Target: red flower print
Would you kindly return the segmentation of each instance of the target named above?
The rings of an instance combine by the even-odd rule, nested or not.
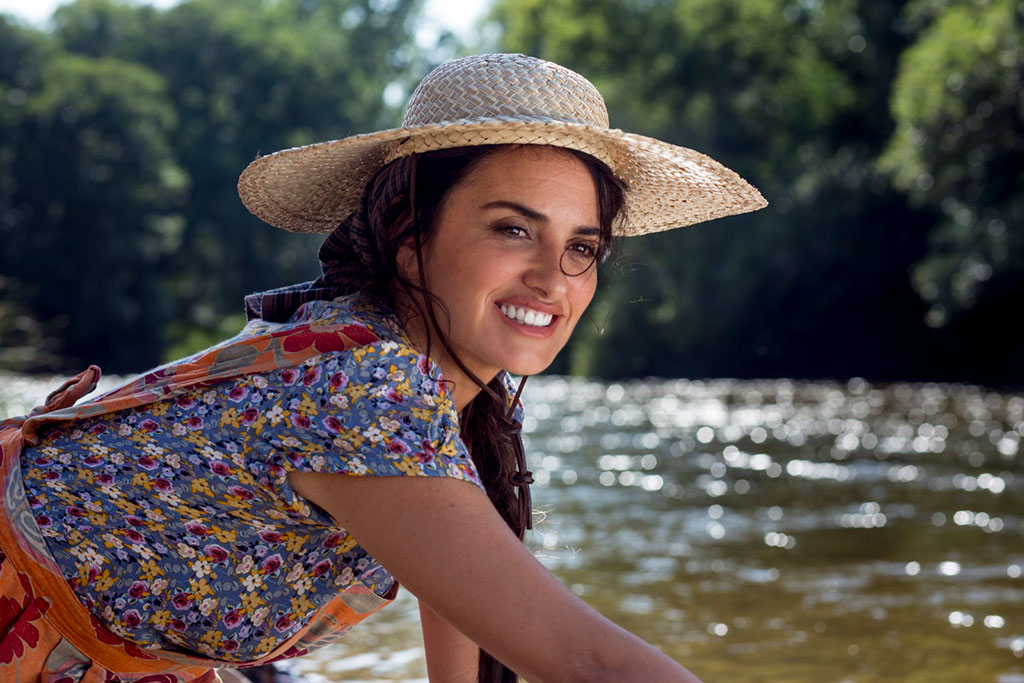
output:
[[[90,434],[97,435],[104,433],[107,429],[106,425],[102,424],[97,424],[92,427],[89,431]]]
[[[186,422],[186,425],[189,429],[194,431],[202,429],[204,425],[202,418],[193,414]]]
[[[281,568],[282,562],[279,554],[275,554],[269,557],[268,557],[261,562],[260,567],[262,571],[269,574],[277,571]]]
[[[268,543],[276,543],[281,540],[281,536],[279,532],[272,530],[262,530],[258,532],[258,534],[262,540]]]
[[[185,622],[178,618],[170,619],[170,625],[172,629],[179,632],[183,632],[186,628]]]
[[[184,396],[177,399],[177,405],[183,409],[187,409],[191,408],[196,405],[196,400],[190,396]]]
[[[337,417],[333,416],[327,416],[323,421],[324,425],[329,431],[337,433],[343,426],[341,422]]]
[[[349,383],[349,378],[346,373],[340,371],[335,373],[330,377],[329,382],[333,389],[338,390],[345,387]]]
[[[230,554],[221,546],[214,544],[210,544],[204,547],[204,551],[209,559],[214,562],[221,562],[227,560]]]
[[[250,490],[244,487],[236,485],[231,485],[227,490],[230,495],[246,500],[251,500],[255,498],[255,494]]]
[[[125,531],[125,535],[131,542],[136,543],[141,543],[144,541],[144,537],[139,533],[133,529],[129,529]]]
[[[128,591],[128,595],[133,598],[137,599],[143,596],[148,592],[148,588],[147,584],[141,581],[135,581]]]
[[[338,533],[333,533],[328,536],[325,539],[322,543],[322,547],[329,548],[337,547],[342,541],[345,537],[345,535]]]
[[[52,460],[46,456],[40,456],[34,461],[36,465],[45,466],[51,464]]]
[[[404,454],[409,453],[411,449],[409,447],[404,441],[399,438],[394,438],[388,443],[388,448],[392,453],[399,454]]]
[[[114,480],[112,476],[103,472],[102,474],[97,475],[96,479],[97,483],[101,486],[109,486],[113,484]]]
[[[250,425],[258,419],[259,413],[257,409],[253,408],[248,408],[241,415],[242,419],[242,423],[246,425]]]
[[[34,597],[27,579],[19,574],[21,582],[27,593],[22,604],[10,597],[0,596],[0,634],[0,663],[8,664],[23,656],[27,650],[33,648],[38,644],[40,634],[38,628],[31,623],[41,618],[49,606],[46,601]]]
[[[198,536],[203,536],[209,533],[208,529],[202,523],[194,521],[185,522],[185,529],[192,534]]]
[[[135,515],[126,515],[125,520],[129,525],[136,526],[144,526],[146,523],[144,519]]]
[[[161,492],[169,492],[173,490],[172,484],[166,479],[162,478],[158,478],[153,481],[154,488]]]
[[[241,623],[243,615],[240,610],[232,610],[223,617],[223,623],[229,628],[235,628]]]
[[[330,569],[332,564],[330,560],[321,560],[311,569],[311,573],[314,577],[318,577],[323,575],[327,573]]]
[[[282,382],[286,385],[293,385],[297,380],[300,374],[298,370],[294,368],[287,368],[281,372],[281,376]]]
[[[311,421],[309,417],[300,413],[293,413],[291,419],[293,424],[297,427],[301,429],[309,429],[311,425]]]
[[[142,456],[137,460],[138,465],[142,468],[150,471],[156,469],[159,463],[153,458],[149,456]]]
[[[221,647],[224,651],[229,652],[234,652],[238,650],[239,645],[237,641],[230,639],[226,639],[221,642]]]
[[[44,515],[40,515],[35,518],[37,525],[41,528],[49,528],[52,524],[52,520],[48,516]]]
[[[302,383],[307,387],[312,385],[319,381],[322,375],[322,370],[319,366],[315,366],[305,371],[302,377]]]
[[[124,613],[123,618],[125,625],[130,628],[137,628],[141,623],[141,616],[137,610],[129,610]]]
[[[367,328],[362,326],[350,325],[342,329],[342,333],[350,339],[358,344],[364,345],[373,343],[380,340],[375,334]]]
[[[287,615],[283,615],[278,617],[274,624],[275,629],[280,632],[284,632],[290,628],[292,624],[292,619]]]
[[[385,393],[386,398],[390,401],[394,403],[404,403],[404,397],[393,389],[389,388]]]
[[[417,367],[422,374],[426,376],[429,376],[433,367],[431,362],[428,357],[424,355],[420,355],[417,361]]]
[[[139,430],[144,432],[149,433],[156,431],[159,427],[159,425],[154,419],[148,418],[139,423]]]
[[[191,605],[193,601],[192,597],[188,594],[180,593],[172,597],[171,603],[177,610],[187,610]]]
[[[85,510],[77,506],[69,506],[66,510],[67,514],[72,517],[83,517],[87,514]]]
[[[243,386],[235,386],[228,392],[228,399],[233,402],[240,402],[248,395],[249,391],[247,387]]]
[[[210,463],[210,468],[213,472],[219,476],[227,476],[230,472],[230,468],[227,464],[222,461],[214,461]]]
[[[101,459],[94,455],[89,455],[84,458],[83,462],[88,466],[95,466],[101,464]]]

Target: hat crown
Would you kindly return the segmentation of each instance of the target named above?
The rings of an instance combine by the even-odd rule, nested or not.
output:
[[[552,62],[519,54],[491,54],[467,57],[442,64],[423,79],[410,98],[403,123],[404,128],[461,121],[511,120],[516,121],[554,121],[595,126],[605,128],[609,126],[607,110],[602,96],[590,82],[579,74]]]

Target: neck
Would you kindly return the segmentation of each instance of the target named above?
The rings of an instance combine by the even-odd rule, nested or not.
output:
[[[407,309],[398,313],[398,317],[411,343],[416,350],[428,356],[432,362],[439,366],[452,397],[456,412],[461,413],[465,406],[477,396],[482,389],[460,366],[444,347],[436,327],[428,337],[424,321],[417,311]],[[478,375],[479,379],[485,383],[493,379],[496,373],[486,377]]]

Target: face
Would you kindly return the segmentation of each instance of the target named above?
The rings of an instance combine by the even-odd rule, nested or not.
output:
[[[565,344],[593,296],[597,282],[596,265],[590,264],[599,249],[599,215],[597,190],[591,173],[580,160],[558,148],[525,146],[488,155],[448,192],[439,210],[434,234],[424,248],[423,256],[427,287],[445,305],[436,309],[438,320],[458,358],[484,382],[503,369],[515,374],[535,374],[546,368]],[[453,380],[461,374],[449,359],[439,356],[444,375]],[[404,247],[403,263],[414,273],[415,255]]]

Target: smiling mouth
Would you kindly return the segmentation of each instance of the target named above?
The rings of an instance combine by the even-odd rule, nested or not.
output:
[[[553,318],[553,314],[540,312],[524,307],[519,307],[503,304],[500,307],[501,312],[508,318],[521,324],[534,327],[546,327],[551,324]]]

